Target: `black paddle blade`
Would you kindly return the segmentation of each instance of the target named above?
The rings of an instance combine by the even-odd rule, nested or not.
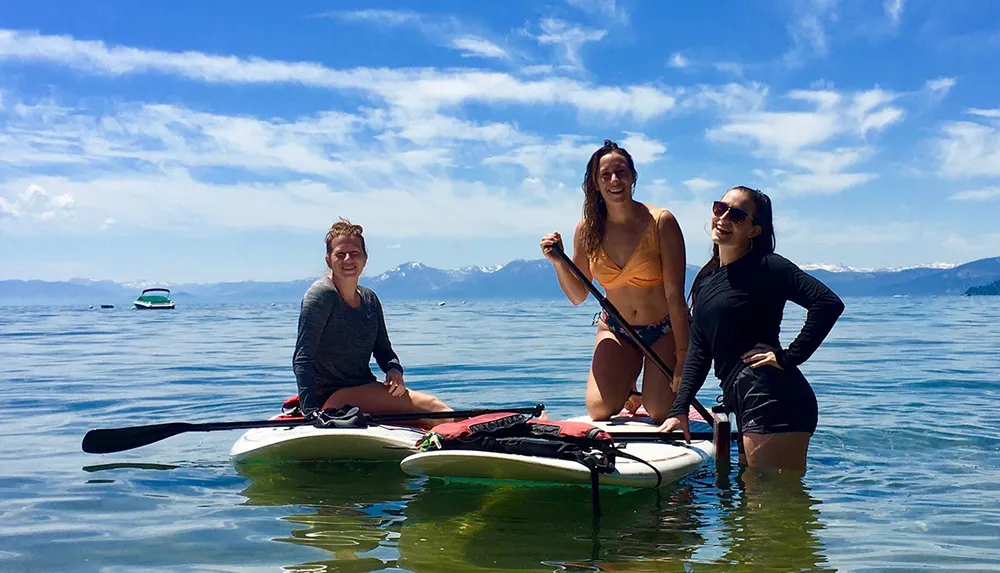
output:
[[[190,430],[193,424],[178,422],[161,424],[111,429],[97,429],[88,431],[83,438],[82,446],[83,452],[98,454],[118,452],[136,448],[156,442]]]

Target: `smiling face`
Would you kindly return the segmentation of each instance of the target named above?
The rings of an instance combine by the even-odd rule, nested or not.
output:
[[[596,176],[598,189],[606,203],[620,203],[631,199],[632,188],[635,180],[631,169],[625,157],[621,153],[612,152],[604,155],[600,159]]]
[[[736,189],[730,189],[721,199],[713,204],[711,223],[711,237],[714,244],[732,246],[749,245],[751,240],[760,234],[761,227],[753,223],[756,210],[754,202],[747,192]]]
[[[348,236],[333,237],[330,243],[330,253],[325,257],[328,266],[337,278],[357,278],[361,275],[367,260],[367,256],[360,237]]]

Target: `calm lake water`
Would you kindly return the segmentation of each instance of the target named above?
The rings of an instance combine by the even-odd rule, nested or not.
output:
[[[520,487],[446,483],[409,477],[392,464],[362,464],[258,470],[242,476],[228,460],[228,451],[240,432],[190,433],[130,451],[102,456],[83,454],[79,443],[88,429],[174,421],[204,422],[267,418],[296,390],[290,367],[298,305],[181,305],[174,311],[146,312],[60,307],[0,307],[0,571],[510,571],[1000,571],[1000,297],[846,299],[847,311],[823,347],[803,368],[819,396],[820,418],[805,477],[786,484],[738,470],[720,476],[709,465],[663,490],[603,494],[604,517],[595,529],[587,489],[572,487]],[[456,408],[545,403],[552,417],[579,415],[593,336],[591,317],[598,307],[592,300],[578,309],[564,301],[435,303],[384,301],[390,333],[412,388],[431,391]],[[791,304],[786,311],[784,342],[789,343],[805,314]],[[719,387],[711,376],[698,398],[713,404]]]

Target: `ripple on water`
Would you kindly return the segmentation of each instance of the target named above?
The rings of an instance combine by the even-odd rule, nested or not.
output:
[[[0,392],[0,498],[0,570],[271,570],[422,571],[557,570],[594,571],[789,570],[828,571],[997,570],[1000,566],[999,410],[1000,301],[942,297],[922,299],[847,299],[847,311],[822,348],[802,368],[816,390],[822,413],[805,478],[788,482],[734,471],[719,476],[710,466],[659,492],[602,493],[605,516],[595,531],[586,488],[522,488],[420,480],[405,475],[391,464],[364,464],[237,471],[226,457],[239,432],[184,434],[139,449],[103,456],[83,455],[79,442],[87,429],[162,422],[260,419],[276,413],[282,400],[296,390],[291,369],[298,305],[190,305],[171,313],[101,312],[60,308],[7,308],[0,315],[0,360],[6,376]],[[393,344],[406,366],[409,386],[434,393],[458,408],[543,402],[556,417],[582,414],[584,385],[593,343],[593,303],[574,308],[563,301],[473,301],[466,305],[384,301]],[[788,344],[805,312],[789,304],[782,336]],[[698,397],[708,405],[720,391],[711,377]]]

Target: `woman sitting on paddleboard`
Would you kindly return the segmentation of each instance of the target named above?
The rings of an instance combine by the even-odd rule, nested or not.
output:
[[[693,315],[689,350],[681,385],[669,417],[659,430],[668,432],[680,428],[689,436],[687,414],[692,400],[703,384],[713,361],[727,411],[733,412],[742,435],[741,462],[754,467],[780,468],[804,471],[808,444],[818,422],[817,400],[810,385],[798,368],[817,350],[845,308],[843,302],[828,287],[776,253],[771,202],[765,193],[742,186],[730,189],[712,208],[711,237],[714,244],[712,257],[697,275],[691,289]],[[786,300],[808,309],[804,326],[786,350],[780,348],[779,329]]]
[[[685,249],[682,233],[673,215],[666,209],[636,201],[633,197],[637,174],[632,158],[627,151],[610,140],[591,156],[584,179],[584,215],[575,228],[572,260],[589,280],[596,279],[605,289],[607,299],[669,368],[675,371],[671,381],[643,354],[613,317],[603,312],[598,322],[595,346],[587,383],[586,403],[589,416],[595,420],[606,420],[620,412],[636,382],[645,360],[646,364],[642,385],[642,402],[652,419],[659,423],[665,419],[674,400],[688,343],[688,311],[684,298]],[[545,257],[553,263],[561,288],[574,306],[585,302],[589,289],[575,277],[571,269],[551,248],[563,242],[559,233],[549,233],[539,242]]]
[[[326,234],[326,261],[329,271],[310,286],[302,299],[293,363],[299,393],[300,407],[304,412],[350,405],[359,407],[362,412],[372,414],[452,411],[435,396],[407,389],[403,376],[403,368],[390,343],[380,302],[374,291],[358,284],[368,258],[361,226],[342,218]],[[372,355],[385,375],[385,382],[377,380],[369,365]]]

